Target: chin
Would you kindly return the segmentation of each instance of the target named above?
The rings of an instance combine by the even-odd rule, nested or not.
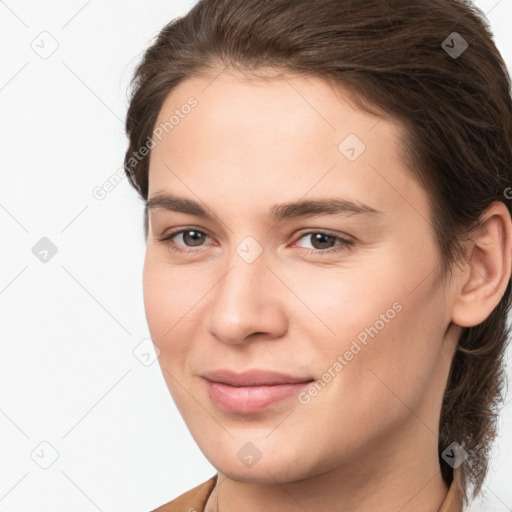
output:
[[[225,475],[229,475],[230,479],[240,482],[268,484],[275,485],[276,481],[281,483],[285,483],[299,481],[309,476],[307,471],[302,471],[296,467],[293,467],[293,463],[288,464],[276,459],[264,462],[260,461],[251,468],[244,468],[241,464],[237,464],[232,461],[223,461],[223,463],[217,463],[220,461],[210,461],[218,471]]]
[[[247,436],[244,440],[234,438],[223,444],[204,448],[198,443],[202,452],[211,464],[222,474],[229,475],[230,479],[241,482],[256,482],[264,484],[274,484],[278,482],[285,483],[299,481],[322,472],[313,461],[306,460],[308,456],[306,453],[299,453],[290,446],[287,451],[281,442],[273,444],[267,439],[267,443],[255,441],[253,445],[248,439],[252,436]],[[268,430],[264,435],[268,435]]]

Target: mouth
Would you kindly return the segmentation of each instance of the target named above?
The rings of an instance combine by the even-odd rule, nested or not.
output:
[[[201,375],[205,381],[210,399],[220,408],[225,411],[241,414],[252,414],[261,412],[280,401],[298,394],[303,389],[315,380],[311,377],[304,377],[288,375],[283,373],[260,370],[252,370],[239,374],[226,370],[219,370]]]

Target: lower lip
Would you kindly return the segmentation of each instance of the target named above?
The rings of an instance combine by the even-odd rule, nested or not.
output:
[[[261,412],[277,402],[298,394],[301,390],[310,385],[312,381],[290,384],[283,384],[254,386],[236,387],[221,383],[208,381],[206,380],[209,395],[212,401],[220,408],[227,411],[242,414],[248,414]]]

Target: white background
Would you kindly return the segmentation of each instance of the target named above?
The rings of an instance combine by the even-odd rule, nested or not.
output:
[[[4,512],[107,511],[140,512],[153,509],[216,474],[194,443],[172,401],[157,362],[147,367],[133,354],[152,353],[142,300],[142,267],[145,249],[142,226],[142,202],[124,179],[100,201],[93,196],[93,190],[115,176],[119,176],[127,141],[124,132],[128,82],[142,53],[166,22],[187,12],[194,0],[150,0],[142,1],[98,0],[38,1],[0,0],[0,145],[1,152],[0,223],[3,245],[0,269],[0,462],[0,510]],[[487,500],[484,505],[473,503],[471,511],[511,511],[512,503],[512,390],[500,418],[500,436],[493,453],[493,464],[484,489]],[[481,0],[476,2],[488,15],[499,49],[512,70],[512,0]],[[38,260],[31,249],[42,237],[48,237],[59,250],[46,264]],[[49,58],[41,58],[36,51],[47,51],[59,45]],[[59,457],[45,470],[41,466],[51,462],[56,453]]]

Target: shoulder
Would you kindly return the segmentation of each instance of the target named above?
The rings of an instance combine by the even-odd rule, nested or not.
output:
[[[152,512],[203,512],[207,500],[215,486],[218,474],[216,474],[208,480],[184,493],[173,500],[153,510]]]

